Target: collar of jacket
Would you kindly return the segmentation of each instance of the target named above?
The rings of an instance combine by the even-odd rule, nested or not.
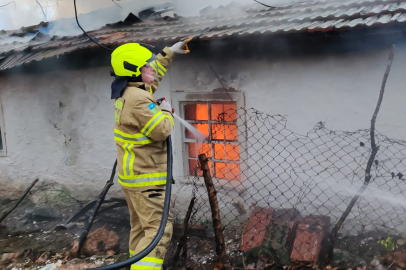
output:
[[[141,89],[146,90],[145,83],[143,82],[129,82],[128,81],[127,86],[132,87],[136,87]]]
[[[149,90],[152,89],[150,84],[149,84],[142,82],[129,82],[128,81],[127,86],[134,87],[136,87],[144,90],[152,94],[152,93],[154,93]]]
[[[126,87],[129,86],[134,86],[145,90],[150,88],[150,86],[141,81],[141,76],[135,77],[134,78],[126,77],[115,76],[115,79],[112,84],[111,87],[112,92],[111,93],[111,99],[116,99],[122,97]]]

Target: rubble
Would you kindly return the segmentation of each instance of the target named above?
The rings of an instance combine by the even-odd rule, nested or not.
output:
[[[79,244],[79,240],[78,242],[77,240],[73,242],[72,247],[69,253],[69,258],[76,258],[78,253]]]
[[[103,265],[107,265],[123,261],[128,259],[128,254],[119,254],[121,255],[109,256],[93,256],[89,258],[81,259],[63,260],[51,261],[54,259],[47,260],[46,264],[37,264],[32,262],[29,259],[25,258],[20,262],[17,263],[15,262],[8,264],[3,264],[3,269],[0,265],[0,269],[17,270],[75,270],[92,269]]]
[[[55,264],[49,264],[39,269],[40,270],[55,270],[59,267]]]
[[[371,268],[375,270],[382,270],[384,269],[380,261],[376,255],[373,260],[371,262]]]
[[[35,262],[35,263],[39,264],[43,264],[47,261],[50,256],[50,252],[46,252],[42,254]]]
[[[106,253],[106,255],[111,256],[115,255],[117,253],[113,250],[108,250]]]
[[[0,264],[6,264],[16,260],[17,257],[19,253],[6,253],[1,256]]]
[[[406,252],[404,251],[393,251],[395,252],[390,252],[385,255],[383,262],[387,265],[397,265],[401,268],[404,269],[406,265]]]
[[[406,244],[406,239],[400,239],[398,240],[397,241],[397,245],[400,246],[405,246]]]
[[[89,234],[82,248],[82,254],[86,256],[101,255],[113,255],[118,253],[120,248],[120,240],[117,234],[104,228],[100,228]],[[70,252],[70,257],[75,258],[78,250],[79,242],[74,240],[73,246]]]
[[[89,235],[86,240],[83,247],[83,254],[87,256],[98,255],[104,255],[108,251],[119,252],[119,244],[120,244],[118,235],[114,232],[103,228],[99,228]]]

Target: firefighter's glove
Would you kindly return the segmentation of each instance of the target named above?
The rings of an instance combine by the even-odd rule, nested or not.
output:
[[[172,113],[172,107],[170,103],[165,100],[163,100],[161,104],[160,106],[159,104],[159,106],[162,111],[166,111],[167,112]]]
[[[168,48],[174,53],[177,54],[186,54],[190,52],[189,47],[188,49],[187,43],[192,39],[189,39],[175,43],[172,47]]]

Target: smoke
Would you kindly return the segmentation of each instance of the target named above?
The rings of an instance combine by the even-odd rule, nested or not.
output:
[[[176,10],[178,14],[185,16],[194,16],[199,15],[199,11],[207,6],[211,6],[215,8],[222,5],[224,6],[228,5],[233,2],[242,5],[248,5],[252,4],[254,6],[261,6],[261,5],[252,0],[214,0],[196,1],[180,0],[176,0]],[[292,4],[301,0],[258,0],[265,4],[277,7]]]
[[[129,13],[138,14],[138,12],[149,7],[165,3],[174,6],[176,13],[181,16],[195,16],[199,15],[199,11],[208,6],[216,8],[222,5],[226,6],[233,2],[242,6],[246,5],[261,6],[253,0],[209,0],[201,1],[179,0],[152,0],[148,1],[130,0],[100,0],[96,1],[82,0],[76,0],[79,16],[79,20],[83,28],[89,31],[98,29],[107,24],[124,20]],[[74,16],[73,0],[18,0],[15,5],[9,5],[0,9],[0,29],[9,30],[15,30],[25,26],[35,25],[43,21],[50,21],[49,27],[40,31],[45,34],[62,36],[77,35],[82,33],[76,23]],[[259,0],[262,2],[276,7],[288,5],[297,2],[304,2],[308,0]],[[23,42],[33,37],[33,35],[22,38],[5,39],[0,37],[0,45],[15,41],[19,41]]]
[[[35,25],[42,21],[56,21],[69,18],[73,19],[74,15],[73,0],[18,0],[15,5],[9,5],[0,9],[0,29],[9,30],[13,30],[18,29],[24,26],[28,26]],[[137,12],[154,4],[162,3],[169,1],[159,0],[149,1],[127,0],[103,0],[94,1],[82,0],[77,0],[77,8],[79,14],[87,14],[80,17],[85,20],[84,25],[92,27],[97,24],[97,28],[107,23],[116,22],[123,19],[130,12]],[[121,9],[118,5],[122,7]]]
[[[120,6],[115,5],[102,8],[83,14],[84,12],[78,16],[81,26],[88,31],[94,30],[98,29],[106,24],[113,23],[124,20],[130,12],[136,15],[140,11],[151,6],[149,2],[140,3],[137,1],[133,1],[125,2],[119,1],[121,2],[117,2]],[[73,35],[77,35],[82,33],[78,26],[74,17],[68,18],[63,18],[50,23],[49,32],[46,34],[53,35],[66,36]],[[156,4],[160,4],[168,2],[168,0],[155,0],[154,3]],[[79,6],[77,10],[81,10]]]
[[[167,2],[173,2],[177,13],[182,16],[194,16],[198,15],[200,10],[210,5],[215,8],[221,5],[227,5],[233,2],[243,5],[252,4],[260,5],[251,0],[209,0],[201,1],[179,0],[152,0],[148,1],[130,0],[103,0],[94,1],[82,0],[77,0],[77,6],[79,14],[87,14],[81,16],[83,26],[90,30],[96,29],[108,23],[116,22],[122,20],[131,12],[136,14],[143,9],[155,5]],[[14,30],[26,26],[35,25],[42,21],[55,21],[58,31],[54,34],[78,34],[77,27],[72,27],[74,14],[73,0],[18,0],[15,5],[9,5],[0,9],[0,29],[9,30]],[[261,0],[265,3],[271,5],[283,5],[298,1],[299,0]]]
[[[24,43],[29,41],[35,36],[33,35],[27,35],[29,36],[21,37],[9,37],[5,38],[0,37],[0,46],[2,45],[9,44],[15,42],[22,42]]]

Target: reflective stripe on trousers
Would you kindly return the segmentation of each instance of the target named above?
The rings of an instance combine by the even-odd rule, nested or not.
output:
[[[138,270],[159,270],[161,269],[163,264],[163,260],[161,259],[156,258],[152,257],[144,257],[144,258],[136,263],[131,265],[131,269]]]
[[[166,184],[166,181],[167,173],[165,172],[161,173],[156,173],[144,174],[127,176],[118,174],[118,180],[121,185],[128,187],[138,187],[156,185],[162,185]]]

